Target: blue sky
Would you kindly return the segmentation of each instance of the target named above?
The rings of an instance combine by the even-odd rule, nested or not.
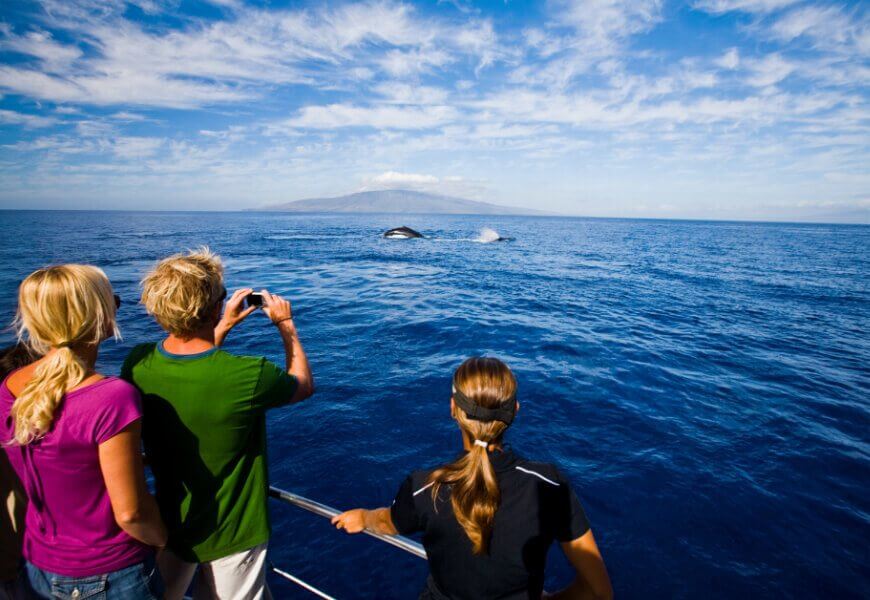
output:
[[[861,2],[782,0],[555,0],[551,2],[272,2],[156,0],[3,0],[0,19],[0,208],[242,209],[276,202],[385,188],[410,188],[570,214],[602,216],[746,219],[838,219],[870,222],[870,5]]]

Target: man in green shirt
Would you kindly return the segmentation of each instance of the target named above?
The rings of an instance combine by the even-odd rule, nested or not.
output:
[[[122,376],[141,390],[144,410],[143,435],[145,450],[155,477],[157,501],[170,534],[168,545],[158,560],[168,600],[181,600],[199,566],[197,589],[210,598],[250,599],[271,597],[265,583],[265,554],[270,531],[267,502],[268,474],[267,470],[265,410],[305,400],[313,393],[313,378],[294,324],[290,302],[262,290],[262,310],[274,323],[283,342],[286,358],[285,370],[261,357],[236,356],[219,349],[227,333],[257,308],[243,306],[252,289],[239,289],[228,299],[221,317],[226,291],[220,258],[205,249],[164,259],[143,280],[142,303],[169,335],[163,341],[134,347],[122,368]]]

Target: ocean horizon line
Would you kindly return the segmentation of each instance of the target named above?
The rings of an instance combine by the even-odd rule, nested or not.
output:
[[[602,215],[562,214],[541,214],[529,215],[519,214],[412,212],[331,211],[294,211],[268,210],[256,208],[246,209],[143,209],[65,208],[5,208],[0,208],[0,213],[26,212],[55,213],[150,213],[159,214],[163,213],[236,214],[326,215],[377,215],[459,217],[463,216],[478,217],[491,217],[517,219],[570,219],[681,222],[734,224],[808,225],[828,225],[866,227],[870,226],[870,216],[866,222],[798,220],[756,219],[681,217],[606,216]]]

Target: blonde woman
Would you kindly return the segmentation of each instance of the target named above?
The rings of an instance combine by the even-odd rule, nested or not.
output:
[[[167,536],[155,503],[147,491],[141,460],[140,441],[140,398],[134,387],[116,377],[106,377],[94,371],[100,342],[117,333],[115,313],[120,301],[102,270],[86,265],[63,265],[37,270],[20,284],[17,317],[19,332],[42,358],[9,374],[0,388],[0,440],[12,466],[24,486],[28,501],[23,549],[26,564],[26,585],[36,598],[78,598],[93,597],[133,599],[160,597],[161,582],[154,566],[154,549],[165,545]]]
[[[267,542],[270,537],[265,411],[304,400],[314,392],[312,375],[294,323],[289,301],[262,291],[262,310],[273,324],[284,349],[284,368],[260,357],[234,355],[219,348],[227,333],[255,311],[256,306],[245,307],[245,300],[254,290],[242,288],[227,298],[220,258],[206,249],[165,258],[143,279],[142,304],[168,334],[162,341],[136,346],[127,359],[121,373],[142,392],[145,413],[144,444],[155,478],[157,500],[169,530],[168,548],[158,560],[165,583],[167,600],[181,600],[198,567],[196,596],[235,600],[253,600],[269,596],[265,575]]]
[[[611,583],[582,506],[565,478],[553,465],[523,460],[503,444],[503,437],[518,411],[515,377],[504,363],[494,358],[469,358],[454,373],[450,410],[461,431],[464,452],[453,462],[435,470],[414,472],[403,482],[391,507],[372,510],[355,509],[334,517],[333,525],[352,534],[366,530],[389,535],[423,532],[423,542],[429,561],[430,577],[420,599],[525,599],[542,597],[546,556],[550,545],[557,540],[578,574],[573,584],[550,598],[612,598]]]

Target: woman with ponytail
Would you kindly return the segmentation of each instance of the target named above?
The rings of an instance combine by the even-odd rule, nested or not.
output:
[[[154,565],[154,549],[165,545],[167,535],[152,497],[148,494],[141,461],[140,438],[141,407],[138,393],[132,385],[114,377],[105,377],[94,370],[100,342],[118,333],[114,314],[120,303],[103,271],[93,266],[64,265],[37,270],[24,280],[19,289],[17,321],[20,336],[40,358],[8,375],[0,388],[0,442],[24,488],[28,500],[23,547],[26,586],[35,598],[159,598],[161,584]]]
[[[434,470],[416,471],[406,478],[390,508],[350,510],[333,518],[333,525],[352,534],[367,530],[390,535],[422,532],[431,574],[420,599],[523,599],[542,598],[546,557],[550,545],[557,540],[578,574],[571,586],[546,598],[612,598],[612,590],[607,572],[585,514],[568,481],[553,465],[528,461],[516,455],[504,443],[504,436],[519,408],[516,379],[508,367],[498,359],[477,357],[466,360],[454,373],[450,409],[462,435],[463,452],[455,461]]]

